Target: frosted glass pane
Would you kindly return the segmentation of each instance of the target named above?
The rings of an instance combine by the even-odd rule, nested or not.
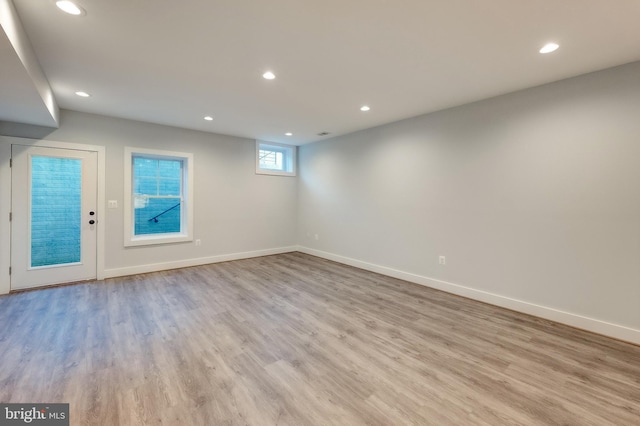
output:
[[[64,158],[33,156],[31,160],[31,267],[37,267],[81,262],[81,160]]]

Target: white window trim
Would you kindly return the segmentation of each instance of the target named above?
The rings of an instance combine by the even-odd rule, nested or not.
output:
[[[256,140],[255,167],[256,171],[254,172],[257,174],[269,175],[282,176],[296,176],[297,170],[297,147],[294,145],[290,145],[271,142]],[[260,144],[268,145],[269,146],[283,148],[283,151],[290,151],[291,156],[292,172],[273,170],[260,168],[259,159]]]
[[[193,219],[194,215],[193,192],[194,173],[193,162],[193,154],[187,153],[141,148],[125,147],[124,154],[124,247],[173,243],[188,242],[193,240]],[[171,159],[182,160],[186,178],[183,184],[183,196],[182,205],[184,226],[180,233],[134,236],[133,218],[134,212],[132,203],[133,199],[132,174],[133,157],[138,154],[148,157],[156,157],[162,159]]]

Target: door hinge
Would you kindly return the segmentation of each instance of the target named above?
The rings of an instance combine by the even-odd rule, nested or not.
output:
[[[9,215],[9,221],[12,221],[12,212],[10,212]]]
[[[9,165],[11,169],[12,166],[12,158],[9,159]]]
[[[13,268],[9,267],[9,275],[11,275],[12,269]]]

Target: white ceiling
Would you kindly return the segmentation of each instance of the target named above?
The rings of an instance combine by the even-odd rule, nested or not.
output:
[[[325,130],[335,136],[605,68],[640,60],[640,0],[299,0],[78,0],[87,16],[76,17],[59,12],[52,0],[14,0],[18,14],[61,108],[271,141],[301,144],[323,139],[316,134]],[[543,56],[537,50],[549,40],[561,44],[559,51]],[[13,83],[1,66],[0,92]],[[0,119],[16,119],[5,115],[12,105],[0,99]],[[271,69],[278,77],[270,82],[260,76]],[[86,100],[73,94],[79,89],[92,93]],[[364,103],[372,107],[366,114],[358,110]],[[202,120],[205,115],[213,115],[214,121]]]

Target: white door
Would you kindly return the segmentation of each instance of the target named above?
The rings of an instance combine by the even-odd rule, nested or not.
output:
[[[11,286],[12,290],[94,279],[96,278],[97,220],[97,153],[88,151],[16,145],[12,145],[12,216],[11,239]]]

